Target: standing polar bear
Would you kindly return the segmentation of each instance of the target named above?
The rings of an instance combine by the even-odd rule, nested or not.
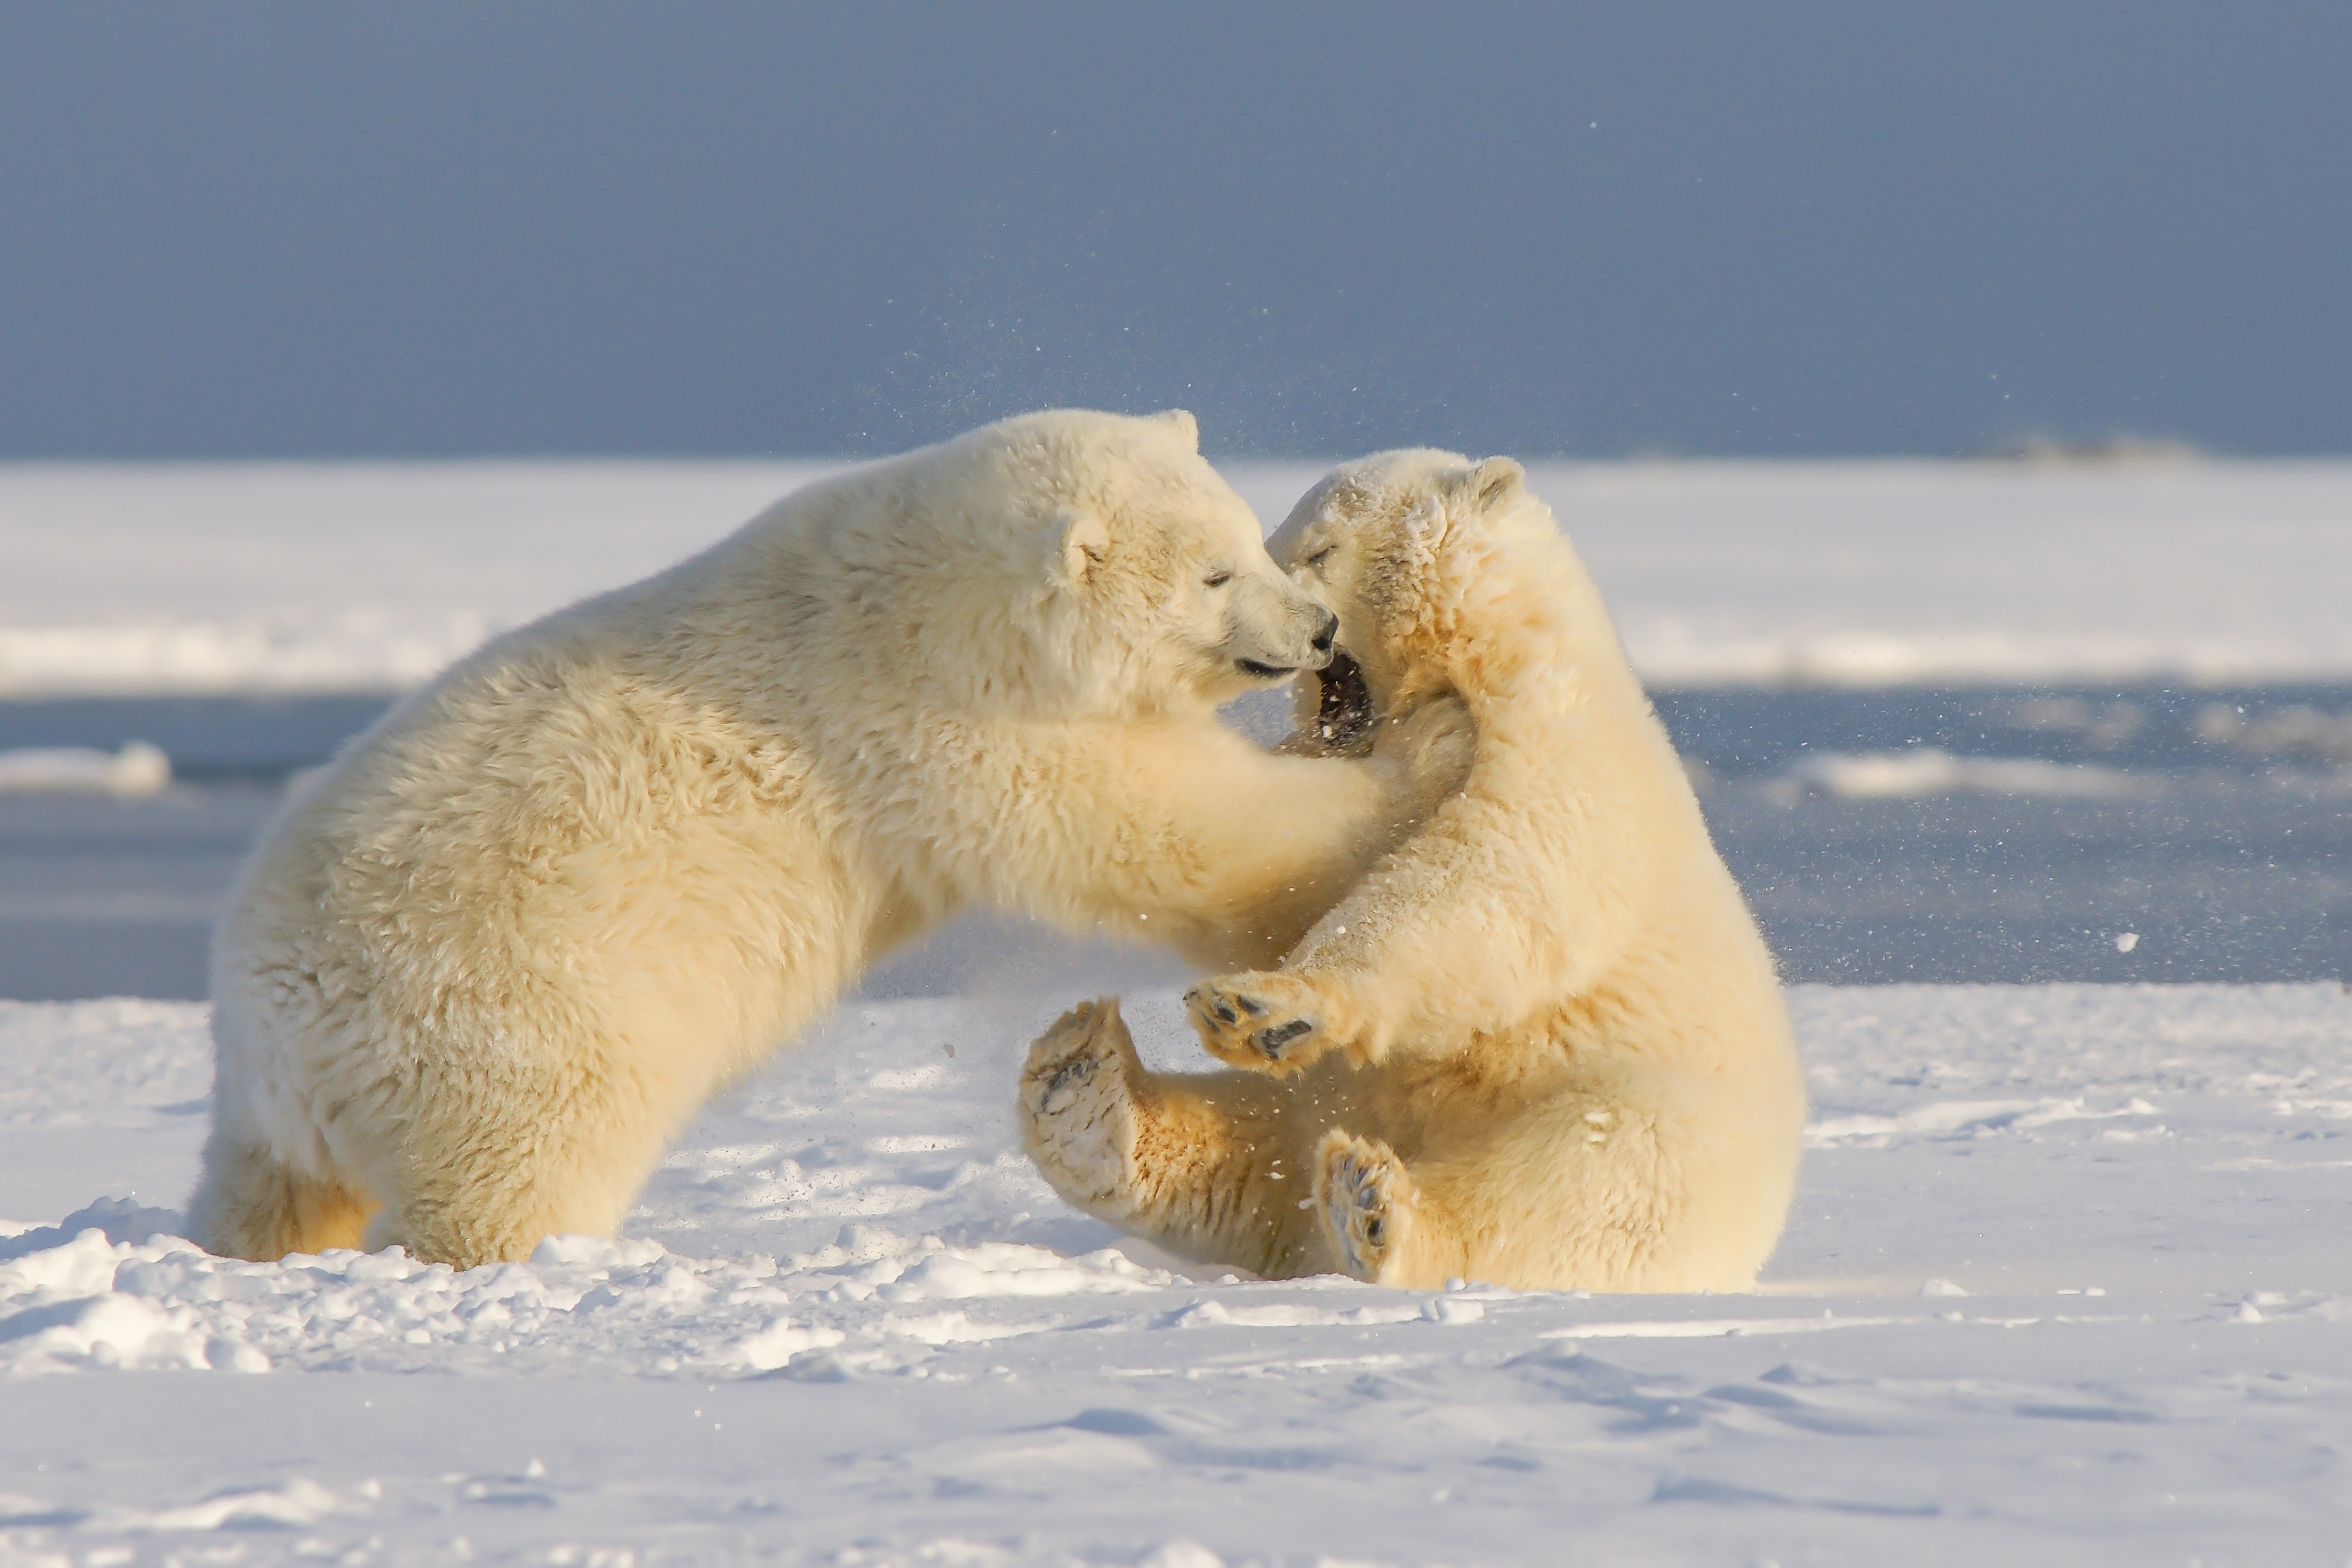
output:
[[[215,940],[215,1119],[191,1215],[204,1246],[246,1258],[390,1242],[459,1267],[525,1256],[550,1232],[613,1230],[672,1132],[719,1087],[800,1030],[878,956],[971,900],[1172,943],[1208,967],[1270,962],[1460,776],[1467,731],[1442,718],[1369,763],[1263,753],[1215,721],[1216,704],[1328,661],[1332,615],[1273,565],[1254,515],[1200,457],[1191,416],[1026,416],[803,489],[698,558],[495,641],[398,708],[293,797],[252,855]]]
[[[1467,704],[1478,738],[1465,788],[1319,921],[1277,970],[1204,982],[1186,997],[1203,1044],[1237,1071],[1162,1076],[1143,1069],[1113,1002],[1076,1008],[1034,1046],[1022,1089],[1027,1144],[1043,1173],[1072,1203],[1192,1258],[1278,1277],[1339,1270],[1374,1282],[1428,1288],[1460,1276],[1519,1287],[1640,1291],[1748,1289],[1774,1247],[1791,1195],[1803,1115],[1802,1082],[1771,961],[1588,575],[1515,463],[1406,450],[1344,466],[1305,497],[1273,542],[1278,555],[1330,597],[1361,677],[1339,659],[1327,670],[1313,732],[1346,744],[1351,715],[1393,721],[1451,691]]]

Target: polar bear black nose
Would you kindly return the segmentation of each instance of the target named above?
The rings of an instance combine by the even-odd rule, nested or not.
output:
[[[1322,627],[1312,640],[1313,649],[1319,654],[1328,654],[1331,651],[1339,624],[1337,614],[1327,611],[1325,622]]]

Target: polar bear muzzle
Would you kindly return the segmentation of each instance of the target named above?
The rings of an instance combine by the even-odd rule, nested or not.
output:
[[[1322,609],[1322,624],[1308,641],[1307,649],[1292,663],[1276,663],[1269,659],[1237,656],[1234,660],[1235,667],[1244,674],[1257,679],[1281,679],[1305,669],[1318,670],[1327,667],[1335,656],[1335,641],[1339,623],[1337,615]]]
[[[1262,658],[1235,658],[1232,661],[1245,675],[1255,675],[1260,679],[1282,679],[1283,675],[1297,675],[1303,670],[1321,670],[1336,658],[1345,658],[1345,654],[1336,654],[1330,644],[1339,637],[1339,617],[1327,609],[1321,629],[1307,640],[1307,656],[1294,666],[1278,666]]]

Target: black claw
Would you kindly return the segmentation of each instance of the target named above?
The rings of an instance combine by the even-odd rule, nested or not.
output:
[[[1278,1059],[1283,1047],[1312,1030],[1314,1026],[1305,1019],[1295,1019],[1288,1023],[1259,1031],[1252,1039],[1263,1054],[1270,1059]]]
[[[1384,1232],[1383,1221],[1377,1217],[1368,1221],[1364,1227],[1364,1236],[1368,1243],[1376,1246],[1381,1242]]]
[[[1241,1009],[1253,1016],[1260,1016],[1267,1011],[1266,1005],[1245,996],[1235,998]]]
[[[1216,1016],[1221,1022],[1230,1026],[1238,1022],[1238,1016],[1233,1008],[1221,1000],[1214,1005],[1213,1010]]]
[[[1052,1076],[1047,1082],[1045,1097],[1049,1100],[1075,1081],[1080,1083],[1089,1082],[1097,1065],[1094,1058],[1083,1057],[1064,1063]]]

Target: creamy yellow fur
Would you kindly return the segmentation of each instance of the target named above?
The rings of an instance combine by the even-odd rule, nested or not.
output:
[[[1643,1291],[1748,1289],[1774,1247],[1791,1195],[1803,1111],[1802,1080],[1770,959],[1587,574],[1515,464],[1409,450],[1347,465],[1303,500],[1274,546],[1342,616],[1341,645],[1360,655],[1377,712],[1393,721],[1455,692],[1475,721],[1476,753],[1464,791],[1316,924],[1278,969],[1205,982],[1187,997],[1202,1042],[1235,1071],[1160,1076],[1143,1069],[1113,1003],[1076,1008],[1034,1045],[1022,1090],[1028,1144],[1041,1169],[1070,1201],[1191,1257],[1278,1277],[1334,1270],[1384,1283],[1428,1288],[1459,1276],[1520,1287]]]
[[[462,1265],[525,1256],[551,1231],[610,1232],[674,1131],[719,1087],[799,1031],[874,959],[975,900],[1059,922],[1171,942],[1210,966],[1270,962],[1458,778],[1468,731],[1443,714],[1369,763],[1263,754],[1216,723],[1214,705],[1323,658],[1330,615],[1273,565],[1251,512],[1199,457],[1189,415],[1137,419],[1066,411],[1015,419],[797,492],[701,557],[498,640],[401,705],[294,797],[257,847],[215,939],[215,1117],[192,1218],[206,1247],[254,1258],[330,1246],[403,1244],[420,1258]]]

